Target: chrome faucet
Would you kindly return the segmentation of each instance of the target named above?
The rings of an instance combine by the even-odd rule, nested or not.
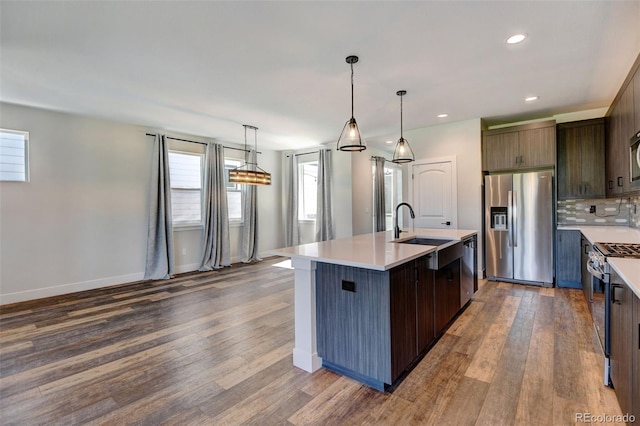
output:
[[[409,208],[409,212],[412,219],[414,219],[415,215],[412,207],[408,203],[404,202],[397,204],[395,211],[395,220],[394,233],[394,237],[395,239],[399,238],[401,232],[406,232],[400,230],[398,222],[398,211],[401,206],[406,206]]]

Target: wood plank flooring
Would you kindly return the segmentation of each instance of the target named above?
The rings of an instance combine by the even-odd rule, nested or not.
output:
[[[238,265],[219,271],[182,275],[172,280],[136,283],[0,307],[0,425],[136,424],[141,425],[300,425],[307,424],[330,425],[556,425],[576,423],[576,413],[621,415],[613,390],[602,385],[603,360],[592,330],[587,305],[581,290],[540,288],[484,281],[469,306],[419,364],[391,394],[378,392],[325,370],[310,374],[292,366],[293,330],[293,271],[273,266],[283,258],[271,258],[255,265]]]

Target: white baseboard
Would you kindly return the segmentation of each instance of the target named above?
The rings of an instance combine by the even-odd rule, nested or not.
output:
[[[199,263],[192,263],[194,264],[179,265],[175,266],[175,268],[174,273],[179,274],[189,272],[193,272],[198,270],[200,265]]]
[[[140,272],[118,276],[102,278],[94,280],[85,281],[18,292],[4,294],[0,294],[0,305],[4,305],[14,303],[67,294],[82,291],[95,289],[115,285],[129,283],[142,280],[144,279],[144,272]],[[179,265],[175,267],[175,273],[179,274],[181,273],[197,271],[200,265],[197,262],[192,264]],[[235,257],[231,258],[231,263],[241,263],[240,257]],[[262,258],[270,256],[269,252],[260,255]]]
[[[35,289],[5,294],[0,294],[0,305],[2,305],[19,302],[66,294],[105,287],[113,285],[128,283],[143,280],[144,278],[144,272],[135,273],[112,277],[109,277],[74,283]]]

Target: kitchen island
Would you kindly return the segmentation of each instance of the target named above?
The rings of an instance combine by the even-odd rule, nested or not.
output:
[[[402,234],[402,238],[394,239],[390,231],[302,245],[275,250],[274,254],[290,257],[295,271],[295,344],[293,352],[294,365],[310,372],[324,367],[352,377],[374,388],[382,390],[389,386],[427,350],[477,288],[477,230],[416,229]]]

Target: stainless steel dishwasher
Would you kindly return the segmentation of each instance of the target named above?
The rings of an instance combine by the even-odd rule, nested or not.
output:
[[[460,294],[460,306],[463,307],[467,304],[477,289],[477,278],[478,274],[477,269],[477,236],[476,235],[463,239],[463,247],[461,271]]]

